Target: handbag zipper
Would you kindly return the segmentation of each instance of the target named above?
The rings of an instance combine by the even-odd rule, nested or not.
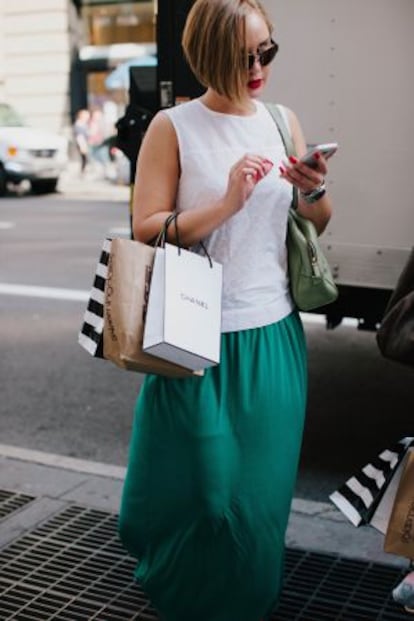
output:
[[[314,276],[317,276],[317,252],[315,246],[312,241],[308,241],[308,249],[312,271]]]

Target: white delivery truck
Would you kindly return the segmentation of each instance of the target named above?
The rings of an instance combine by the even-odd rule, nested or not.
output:
[[[284,104],[293,109],[299,117],[309,144],[337,141],[340,149],[330,162],[328,185],[334,201],[334,214],[326,231],[321,239],[340,291],[338,302],[317,311],[326,314],[328,327],[336,326],[343,317],[357,317],[359,328],[374,329],[381,318],[387,301],[414,243],[414,160],[413,156],[414,112],[414,35],[414,0],[262,0],[275,23],[274,37],[281,47],[272,69],[272,76],[266,92],[266,99]],[[158,63],[156,81],[158,108],[171,106],[201,93],[202,89],[183,60],[180,42],[186,15],[193,2],[188,0],[164,0],[158,3],[157,34]]]
[[[329,186],[334,202],[334,215],[321,240],[334,273],[341,294],[337,304],[327,311],[332,324],[345,315],[359,318],[361,327],[373,328],[382,315],[384,306],[414,243],[414,193],[411,179],[414,169],[413,145],[414,139],[414,72],[412,66],[414,55],[414,1],[407,0],[265,0],[264,4],[273,18],[276,39],[280,46],[267,96],[292,108],[301,119],[308,143],[337,141],[340,147],[330,163]]]

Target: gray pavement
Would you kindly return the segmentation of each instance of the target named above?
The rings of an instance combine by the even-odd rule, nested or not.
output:
[[[3,516],[0,511],[0,550],[4,548],[59,513],[73,505],[99,510],[113,514],[118,512],[125,469],[119,466],[83,460],[0,444],[0,499],[2,491],[29,496],[34,499]],[[288,527],[286,543],[291,548],[339,555],[346,558],[407,568],[407,560],[383,553],[383,535],[370,527],[356,528],[331,504],[305,500],[301,498],[294,498]],[[90,170],[84,177],[80,176],[78,162],[72,161],[60,180],[58,191],[61,196],[75,200],[118,201],[128,204],[130,195],[130,186],[118,183],[115,178],[106,178],[100,169]]]
[[[34,500],[0,520],[0,548],[5,546],[62,510],[73,504],[117,514],[125,471],[123,467],[82,460],[4,445],[0,445],[0,490],[33,496]],[[382,552],[383,536],[371,527],[355,528],[333,505],[294,498],[286,540],[289,547],[325,553],[339,554],[344,557],[405,567],[408,561]]]
[[[0,446],[0,488],[9,489],[36,495],[36,501],[20,512],[4,521],[0,528],[0,544],[4,544],[19,532],[31,527],[38,520],[42,520],[71,502],[117,513],[124,474],[123,468],[27,451],[13,453],[13,448]],[[337,554],[345,557],[406,567],[408,561],[383,552],[383,535],[371,527],[355,528],[332,504],[316,502],[294,498],[287,534],[287,546],[304,549]],[[79,162],[71,161],[59,184],[59,190],[62,196],[83,199],[129,201],[130,187],[118,182],[110,170],[108,179],[99,167],[92,168],[82,178],[79,173]]]
[[[130,187],[119,176],[114,166],[108,165],[105,170],[101,164],[93,163],[88,167],[83,175],[80,172],[80,165],[77,159],[70,160],[66,169],[62,174],[59,180],[58,189],[59,194],[65,198],[72,198],[75,200],[91,200],[120,201],[129,202],[130,194]]]

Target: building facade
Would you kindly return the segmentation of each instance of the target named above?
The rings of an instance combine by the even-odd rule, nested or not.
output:
[[[157,6],[156,1],[88,0],[18,0],[0,0],[0,100],[13,105],[22,115],[30,125],[60,131],[69,131],[77,110],[84,107],[107,109],[112,121],[117,115],[121,115],[126,101],[125,88],[107,88],[106,79],[114,69],[124,62],[150,53],[155,55],[155,25]]]

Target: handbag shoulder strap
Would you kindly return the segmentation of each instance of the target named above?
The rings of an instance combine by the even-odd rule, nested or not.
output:
[[[271,102],[265,102],[265,105],[273,119],[277,127],[287,154],[288,155],[296,155],[296,150],[294,146],[292,138],[279,105]],[[293,187],[292,207],[296,210],[298,201],[298,192],[296,187]]]
[[[291,135],[284,118],[280,105],[270,102],[265,102],[265,105],[272,117],[277,127],[279,132],[286,151],[287,155],[295,155],[296,152]]]

